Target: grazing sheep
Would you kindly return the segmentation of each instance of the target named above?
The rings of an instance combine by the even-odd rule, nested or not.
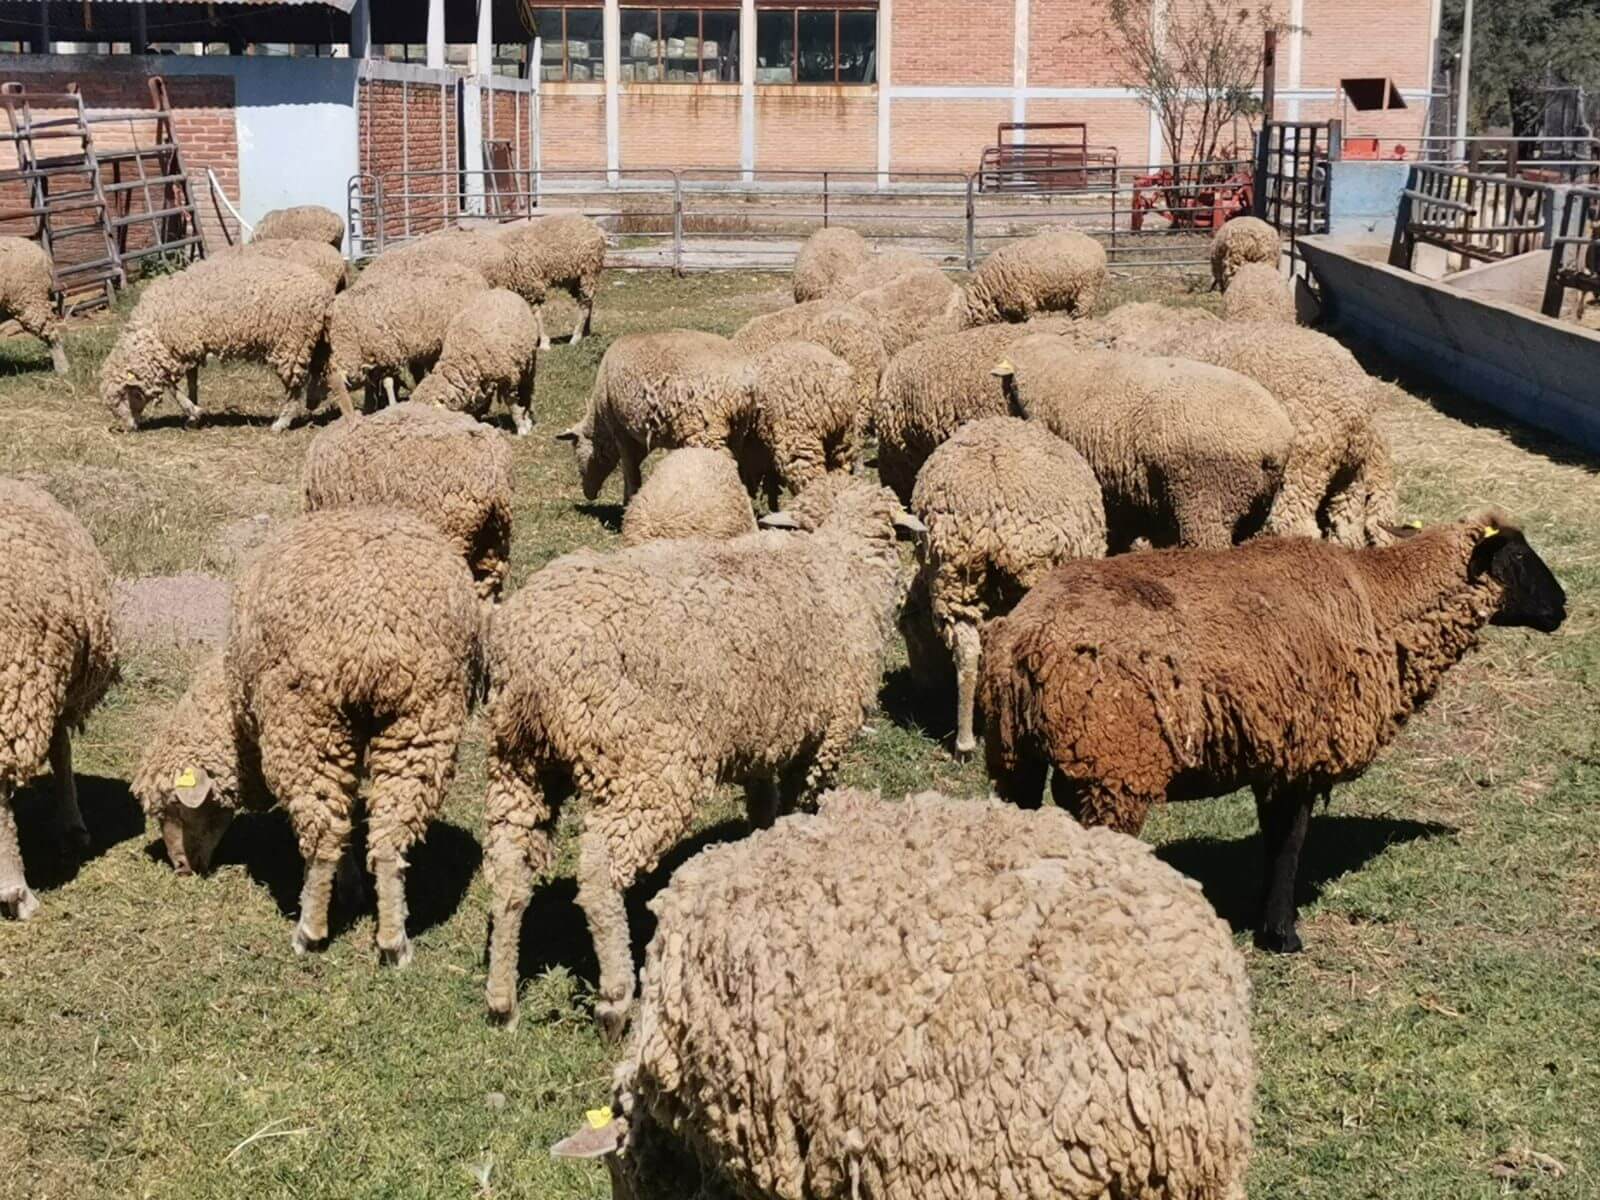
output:
[[[872,247],[860,234],[849,228],[834,226],[817,231],[809,237],[797,253],[792,270],[793,297],[797,304],[824,298],[841,280],[857,271],[872,258]]]
[[[1039,422],[1082,454],[1100,482],[1105,503],[1108,547],[1115,554],[1142,538],[1154,546],[1179,545],[1222,548],[1260,531],[1279,487],[1295,429],[1270,392],[1240,374],[1207,364],[1117,351],[1079,349],[1060,336],[1039,335],[1016,343],[996,370],[1014,412]]]
[[[636,1035],[614,1077],[611,1118],[556,1146],[557,1157],[606,1157],[616,1197],[632,1200],[808,1200],[1050,1197],[1062,1200],[1239,1200],[1251,1151],[1254,1074],[1247,977],[1240,952],[1198,888],[1133,839],[1081,827],[1059,811],[1024,812],[927,793],[892,804],[858,791],[828,794],[816,815],[796,815],[741,842],[711,847],[681,867],[653,904],[659,923],[645,965]]]
[[[1009,348],[1037,330],[1027,325],[995,324],[927,338],[896,354],[885,368],[871,413],[878,440],[878,470],[883,483],[909,505],[917,474],[929,455],[968,421],[1010,413],[1002,384],[991,370]]]
[[[640,464],[653,449],[726,446],[739,457],[753,417],[753,369],[751,359],[727,338],[692,330],[623,335],[613,343],[602,358],[584,418],[556,437],[573,445],[585,498],[592,501],[619,463],[623,473],[623,498],[625,505],[640,488]]]
[[[1241,216],[1228,221],[1214,233],[1210,250],[1214,287],[1225,291],[1238,269],[1247,263],[1264,263],[1276,265],[1281,252],[1279,235],[1271,225],[1253,216]]]
[[[439,359],[447,330],[455,316],[486,293],[489,287],[481,274],[456,262],[427,260],[413,262],[413,270],[392,269],[370,279],[365,275],[332,302],[327,321],[334,380],[345,389],[361,384],[365,390],[367,407],[372,407],[381,384],[391,405],[395,399],[395,381],[402,370],[409,369],[414,380],[420,380]],[[347,397],[341,402],[348,411]]]
[[[763,827],[825,781],[857,734],[878,690],[886,642],[903,588],[893,527],[913,523],[888,492],[850,476],[828,475],[797,498],[788,515],[807,533],[768,532],[724,542],[662,541],[609,555],[580,553],[558,560],[532,577],[496,614],[490,641],[489,775],[485,861],[493,897],[488,1003],[492,1016],[509,1020],[515,1011],[519,930],[534,881],[553,864],[552,830],[565,797],[575,790],[588,803],[579,849],[578,892],[601,964],[597,1016],[607,1033],[620,1033],[635,987],[623,892],[690,828],[696,806],[709,799],[718,780],[745,784],[751,821]]]
[[[633,546],[656,540],[693,538],[709,540],[726,540],[758,531],[750,501],[733,458],[721,449],[686,448],[671,451],[662,458],[624,512],[621,529],[622,546]]]
[[[1276,264],[1248,262],[1237,269],[1223,296],[1223,314],[1225,319],[1232,322],[1272,323],[1293,325],[1296,321],[1295,297],[1277,269]]]
[[[307,451],[302,482],[306,512],[367,506],[398,508],[425,520],[446,537],[469,568],[482,598],[498,598],[508,569],[512,530],[511,453],[501,435],[466,415],[413,401],[389,407],[369,417],[345,417],[317,433]]]
[[[252,242],[284,239],[316,241],[326,243],[336,250],[342,249],[345,231],[344,220],[334,211],[318,205],[304,205],[268,211],[254,227]]]
[[[887,284],[855,294],[851,302],[876,320],[888,354],[892,356],[917,341],[961,329],[964,324],[964,292],[940,270],[929,266],[899,275]]]
[[[1167,338],[1178,339],[1185,336],[1201,334],[1219,324],[1219,318],[1207,310],[1193,306],[1179,306],[1150,302],[1131,302],[1117,307],[1102,317],[1080,324],[1074,334],[1080,342],[1095,343],[1111,348],[1145,349]]]
[[[987,714],[988,770],[1005,799],[1037,806],[1047,768],[1053,765],[1055,799],[1082,821],[1137,834],[1154,803],[1225,795],[1247,785],[1254,789],[1266,850],[1267,885],[1257,941],[1268,950],[1299,950],[1294,896],[1299,855],[1316,799],[1327,800],[1332,785],[1359,776],[1438,687],[1445,671],[1475,645],[1486,622],[1553,632],[1565,618],[1563,589],[1519,533],[1492,516],[1427,529],[1388,547],[1354,550],[1304,538],[1263,539],[1226,552],[1174,551],[1064,564],[1042,581],[1011,613],[984,628],[980,702]]]
[[[459,310],[446,329],[438,362],[412,392],[415,402],[435,404],[485,420],[496,397],[509,406],[517,436],[526,436],[533,428],[532,406],[536,372],[536,350],[539,340],[538,323],[528,302],[512,291],[496,287]]]
[[[799,341],[783,343],[757,356],[754,361],[754,387],[755,405],[752,452],[761,458],[769,507],[776,508],[779,486],[797,494],[827,471],[851,471],[856,459],[856,433],[859,420],[851,368],[845,361],[817,345]]]
[[[515,278],[513,247],[495,232],[447,227],[384,252],[363,268],[360,277],[363,283],[373,283],[392,273],[409,274],[425,268],[428,263],[447,261],[456,263],[480,274],[491,287],[506,288],[520,292],[530,290],[539,295],[538,286]]]
[[[577,214],[559,214],[509,226],[499,235],[510,245],[517,262],[511,269],[518,279],[530,278],[538,281],[531,292],[517,289],[535,307],[540,331],[540,349],[549,349],[551,343],[544,326],[543,307],[548,289],[564,288],[580,307],[580,316],[569,343],[576,344],[591,331],[594,304],[607,250],[605,232],[593,219]]]
[[[973,711],[980,653],[979,627],[983,621],[1010,610],[1033,585],[1058,563],[1073,557],[1104,557],[1106,550],[1106,520],[1099,482],[1077,451],[1038,425],[1007,416],[969,422],[930,455],[917,477],[910,511],[929,528],[919,547],[922,580],[935,630],[955,662],[957,689],[956,751],[965,754],[974,750]],[[901,623],[922,616],[908,611]]]
[[[881,376],[889,360],[881,330],[875,318],[854,304],[826,300],[810,301],[753,318],[734,335],[735,344],[749,353],[760,353],[786,341],[807,341],[835,354],[850,366],[861,433],[868,427]]]
[[[985,259],[966,286],[966,325],[975,326],[1001,321],[1022,322],[1040,313],[1063,312],[1073,317],[1088,317],[1108,279],[1106,252],[1094,238],[1076,232],[1054,232],[1035,235],[1003,246]]]
[[[258,255],[238,255],[198,264],[145,290],[103,364],[100,376],[101,398],[130,431],[137,429],[140,413],[186,378],[187,394],[176,395],[189,423],[198,421],[198,371],[207,358],[260,360],[273,369],[285,388],[286,400],[271,429],[279,433],[320,402],[327,371],[326,328],[335,299],[332,287],[311,268]]]
[[[1387,542],[1383,527],[1395,520],[1397,501],[1388,444],[1376,421],[1372,382],[1354,356],[1336,341],[1316,331],[1274,323],[1246,323],[1230,321],[1138,338],[1137,348],[1207,363],[1245,375],[1269,391],[1295,426],[1281,485],[1264,525],[1267,533],[1315,537],[1326,536],[1353,547]],[[1240,287],[1246,276],[1242,270],[1233,287]]]
[[[55,287],[51,258],[41,247],[26,238],[5,236],[0,238],[0,320],[13,319],[27,333],[45,342],[49,346],[54,371],[61,376],[67,374],[68,364],[61,335],[61,323],[53,298]]]
[[[27,921],[39,907],[25,877],[12,805],[14,793],[47,765],[54,776],[57,830],[66,851],[77,853],[88,847],[88,834],[77,803],[70,740],[117,676],[117,653],[112,622],[111,576],[107,564],[81,523],[45,492],[29,484],[0,477],[0,915]]]
[[[894,247],[888,247],[874,252],[869,259],[853,271],[841,276],[826,293],[826,298],[838,301],[847,301],[866,291],[877,289],[913,272],[932,268],[933,264],[917,254]]]
[[[367,864],[376,881],[379,959],[398,966],[410,961],[404,888],[407,853],[439,812],[454,769],[458,740],[478,683],[480,612],[470,576],[455,547],[426,522],[396,509],[359,508],[317,513],[294,521],[266,543],[247,569],[234,597],[224,661],[230,720],[213,717],[203,727],[210,739],[187,735],[151,745],[135,784],[146,811],[159,815],[167,845],[181,849],[174,866],[200,872],[253,779],[288,810],[307,869],[292,946],[297,954],[326,944],[333,879],[346,852],[356,811],[365,812]],[[207,709],[216,680],[202,672],[185,703],[193,710]]]
[[[274,238],[267,240],[225,247],[211,253],[203,262],[213,263],[239,257],[259,257],[296,263],[312,270],[327,283],[334,292],[342,291],[349,283],[347,262],[338,251],[324,242],[301,239]]]

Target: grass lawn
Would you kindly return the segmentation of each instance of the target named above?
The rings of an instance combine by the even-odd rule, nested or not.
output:
[[[486,888],[478,870],[484,757],[479,726],[471,728],[445,814],[413,857],[410,881],[415,962],[401,973],[377,968],[371,911],[344,913],[327,953],[298,959],[288,949],[301,869],[288,824],[278,813],[240,819],[209,878],[175,878],[124,783],[160,713],[179,696],[204,648],[146,639],[125,645],[123,678],[76,742],[80,789],[95,843],[81,868],[52,868],[37,837],[44,787],[19,796],[25,855],[44,910],[32,924],[0,923],[0,1197],[603,1197],[610,1193],[600,1166],[553,1163],[546,1148],[606,1095],[611,1057],[589,1014],[596,967],[574,899],[570,826],[560,874],[537,893],[524,928],[522,1022],[509,1034],[483,1021]],[[1329,1200],[1600,1196],[1600,755],[1595,714],[1600,668],[1600,485],[1594,461],[1404,380],[1384,387],[1382,421],[1394,443],[1408,516],[1452,519],[1495,503],[1515,515],[1569,590],[1572,616],[1556,637],[1494,629],[1380,763],[1315,818],[1303,867],[1305,954],[1284,959],[1255,952],[1247,935],[1260,876],[1253,804],[1244,796],[1159,811],[1146,833],[1171,863],[1197,877],[1236,929],[1254,981],[1259,1090],[1252,1195]],[[116,432],[94,389],[97,370],[127,304],[68,335],[72,375],[54,378],[44,348],[21,338],[0,346],[0,473],[39,480],[84,519],[120,577],[231,572],[254,532],[297,511],[299,465],[314,429],[269,434],[281,389],[258,368],[211,367],[202,373],[203,427],[186,430],[166,404],[137,435]],[[616,540],[618,481],[596,506],[583,504],[569,452],[549,437],[577,417],[607,341],[622,331],[688,325],[726,333],[787,299],[781,276],[611,274],[602,288],[595,339],[541,357],[535,435],[514,443],[517,495],[512,588],[558,553]],[[980,764],[956,762],[943,747],[949,703],[911,696],[897,649],[878,715],[847,761],[843,782],[974,796],[986,787]],[[734,805],[721,796],[705,810],[701,839],[738,833]],[[645,934],[643,903],[687,847],[633,897],[636,934]],[[1373,372],[1392,379],[1396,365],[1371,359]],[[1136,289],[1171,300],[1181,286]]]

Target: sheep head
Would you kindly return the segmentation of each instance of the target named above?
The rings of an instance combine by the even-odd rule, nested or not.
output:
[[[579,472],[582,489],[586,500],[593,501],[598,497],[599,491],[616,466],[619,457],[610,438],[596,438],[593,423],[587,420],[556,434],[556,441],[571,443]]]
[[[216,848],[232,821],[234,809],[224,803],[214,781],[202,766],[190,766],[176,772],[168,789],[160,814],[162,836],[171,865],[178,874],[204,873],[209,867]]]
[[[1527,542],[1521,530],[1504,523],[1496,513],[1474,522],[1477,526],[1475,541],[1468,562],[1468,578],[1475,582],[1486,578],[1499,585],[1499,599],[1491,624],[1529,628],[1550,634],[1560,627],[1566,617],[1566,595],[1553,573]]]

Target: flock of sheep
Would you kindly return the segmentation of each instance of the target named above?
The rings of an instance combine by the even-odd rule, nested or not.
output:
[[[560,557],[502,601],[512,533],[510,444],[484,417],[499,397],[526,434],[548,290],[570,289],[589,328],[605,236],[582,216],[430,236],[378,258],[347,286],[337,216],[288,213],[254,241],[148,286],[106,362],[101,397],[129,425],[169,391],[193,420],[206,357],[248,357],[272,366],[288,393],[279,428],[333,393],[346,413],[315,435],[302,473],[306,514],[269,539],[237,581],[228,636],[149,743],[132,784],[178,872],[204,872],[235,812],[278,802],[289,812],[306,866],[295,951],[325,944],[332,890],[362,884],[349,847],[362,819],[383,962],[406,963],[405,859],[443,804],[470,709],[486,695],[490,1014],[514,1019],[520,925],[536,883],[552,868],[561,806],[582,799],[577,892],[601,963],[596,1018],[613,1037],[634,1026],[613,1099],[556,1152],[607,1159],[620,1197],[1239,1197],[1250,1148],[1253,1065],[1242,957],[1198,889],[1134,840],[1152,804],[1254,789],[1267,852],[1259,944],[1294,951],[1297,864],[1315,801],[1362,772],[1490,623],[1554,630],[1565,616],[1562,588],[1516,529],[1493,514],[1422,530],[1395,524],[1395,478],[1367,376],[1344,348],[1295,321],[1271,229],[1245,218],[1223,227],[1212,250],[1227,317],[1142,303],[1092,317],[1108,271],[1098,243],[1070,232],[1023,239],[992,255],[963,287],[926,262],[833,228],[813,236],[794,265],[794,306],[757,318],[730,339],[688,329],[620,337],[604,354],[584,418],[565,432],[587,497],[621,470],[624,549]],[[0,480],[0,909],[20,919],[36,910],[16,846],[10,794],[49,764],[63,836],[81,841],[69,739],[116,677],[109,569],[79,522],[37,488]],[[957,751],[975,750],[979,716],[997,801],[827,793],[804,815],[863,728],[898,621],[918,680],[955,700]],[[660,922],[637,990],[623,893],[689,831],[697,809],[722,782],[743,786],[754,835],[691,859],[654,903]],[[0,243],[2,303],[61,357],[58,326],[29,306],[26,250]],[[915,541],[916,573],[904,571],[900,537]],[[870,436],[881,486],[861,461]]]

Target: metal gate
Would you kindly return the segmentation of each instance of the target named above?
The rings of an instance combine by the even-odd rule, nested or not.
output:
[[[1327,232],[1329,208],[1329,162],[1339,160],[1341,149],[1341,124],[1337,119],[1324,122],[1266,121],[1258,137],[1253,213],[1270,224],[1289,240],[1291,262],[1296,259],[1298,237]]]

